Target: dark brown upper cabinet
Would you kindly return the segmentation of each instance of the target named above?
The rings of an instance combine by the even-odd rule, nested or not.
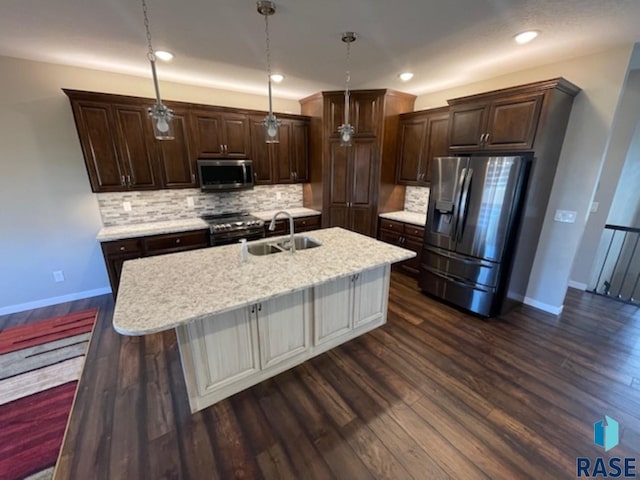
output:
[[[308,152],[309,148],[309,119],[295,119],[277,116],[281,123],[279,130],[279,143],[265,143],[263,116],[250,116],[251,143],[252,147],[251,156],[254,166],[254,180],[255,184],[288,183],[300,183],[308,180],[309,162]]]
[[[147,117],[146,105],[131,105],[107,102],[86,98],[72,100],[72,107],[91,185],[94,192],[102,192],[155,189],[159,188],[159,180],[154,168],[154,147],[149,141],[151,133],[151,125]]]
[[[191,117],[195,155],[199,158],[249,158],[250,144],[249,121],[246,115],[219,111],[214,108],[192,109]]]
[[[450,100],[449,147],[451,153],[477,151],[500,152],[514,152],[535,150],[536,139],[542,125],[551,113],[545,106],[550,104],[550,99],[554,91],[576,95],[576,87],[563,79],[555,79],[547,81],[534,83],[476,95]]]
[[[162,141],[151,139],[155,143],[158,154],[159,166],[159,173],[161,176],[161,183],[164,188],[193,188],[198,187],[197,171],[196,166],[196,159],[191,150],[189,136],[190,131],[189,126],[189,113],[187,108],[167,103],[167,106],[173,110],[173,120],[172,120],[175,139]]]
[[[309,175],[310,118],[296,115],[277,115],[283,122],[280,144],[270,147],[265,144],[262,122],[267,112],[234,109],[178,102],[164,102],[173,112],[174,140],[155,140],[147,109],[154,104],[154,99],[63,89],[70,101],[91,185],[93,192],[106,192],[171,188],[198,188],[197,158],[254,158],[255,184],[307,182]]]
[[[370,137],[378,135],[382,116],[383,98],[375,91],[369,92],[358,92],[354,95],[350,95],[350,116],[349,121],[354,127],[354,137]],[[344,123],[344,116],[345,98],[343,92],[332,92],[326,95],[328,118],[330,122],[329,127],[329,136],[339,138],[338,127]]]
[[[401,115],[398,134],[398,160],[397,183],[407,185],[428,186],[430,182],[432,159],[439,156],[446,156],[448,152],[448,133],[449,111],[448,107],[413,112]]]

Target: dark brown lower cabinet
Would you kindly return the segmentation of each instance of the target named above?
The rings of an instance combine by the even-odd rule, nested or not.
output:
[[[163,254],[172,253],[206,247],[210,245],[208,228],[195,231],[164,234],[102,242],[101,246],[114,298],[116,297],[123,264],[127,260]]]
[[[321,225],[321,215],[310,216],[294,218],[294,233],[299,233],[319,229]],[[265,235],[268,237],[283,235],[289,233],[289,220],[280,218],[276,222],[274,231],[268,229],[270,221],[266,221],[264,225],[265,231]]]
[[[394,267],[412,276],[417,277],[419,270],[422,249],[423,245],[424,227],[422,227],[411,224],[381,218],[379,222],[379,240],[416,252],[416,257],[394,265]]]

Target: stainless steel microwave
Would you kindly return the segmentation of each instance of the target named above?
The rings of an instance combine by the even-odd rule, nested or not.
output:
[[[253,188],[253,165],[251,160],[244,159],[238,160],[232,160],[228,159],[220,160],[199,159],[197,162],[201,190],[206,191],[222,191]]]

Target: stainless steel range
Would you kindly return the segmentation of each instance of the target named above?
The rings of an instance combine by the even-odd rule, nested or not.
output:
[[[240,213],[234,213],[207,215],[200,217],[209,224],[211,245],[216,246],[236,243],[243,238],[247,239],[248,241],[263,238],[265,234],[263,226],[264,222],[260,219],[245,212]]]

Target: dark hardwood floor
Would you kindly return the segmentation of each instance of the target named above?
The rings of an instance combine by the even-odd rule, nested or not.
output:
[[[99,306],[100,312],[56,474],[56,479],[148,479],[174,478],[207,479],[255,478],[326,479],[424,479],[453,478],[457,479],[576,478],[576,457],[640,456],[640,311],[636,308],[570,289],[560,318],[523,306],[498,319],[479,320],[421,295],[412,279],[393,272],[387,325],[193,415],[189,410],[174,332],[140,337],[121,337],[110,326],[114,306],[108,296],[60,307],[60,312]],[[606,414],[620,422],[620,445],[607,453],[593,444],[593,424]],[[44,309],[24,315],[0,317],[0,327],[51,315]]]

